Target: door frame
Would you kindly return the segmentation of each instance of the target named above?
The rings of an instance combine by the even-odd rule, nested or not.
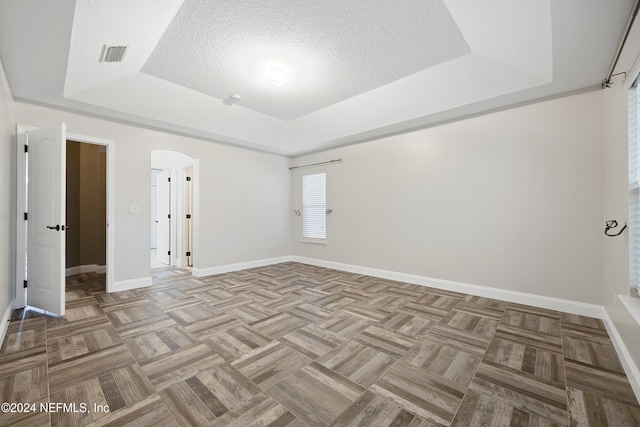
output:
[[[165,243],[168,243],[166,248],[169,253],[166,256],[168,259],[168,263],[164,263],[165,255],[162,255],[162,262],[157,255],[160,253],[161,240],[158,236],[159,225],[156,230],[156,237],[157,241],[156,250],[156,260],[161,263],[166,265],[167,267],[175,265],[176,250],[175,248],[173,235],[174,231],[173,223],[176,216],[174,209],[174,187],[175,179],[172,169],[162,169],[162,172],[156,176],[157,189],[156,198],[156,217],[160,218],[157,207],[160,205],[158,196],[161,185],[160,185],[158,177],[163,174],[167,175],[168,181],[161,184],[166,187],[162,190],[167,192],[167,198],[163,204],[166,210],[161,211],[167,213],[168,217],[162,219],[164,225],[164,220],[166,220],[166,234]],[[158,219],[158,225],[161,222]],[[163,244],[163,249],[165,248]]]
[[[171,214],[171,265],[178,267],[186,267],[186,261],[184,256],[186,248],[186,243],[184,239],[184,225],[183,218],[186,211],[184,203],[184,188],[181,183],[185,180],[184,167],[192,166],[192,190],[193,194],[192,207],[193,211],[191,212],[193,224],[193,249],[191,259],[193,269],[199,268],[200,257],[198,256],[200,244],[199,239],[200,222],[199,220],[200,204],[199,191],[200,193],[199,180],[199,157],[191,152],[172,147],[154,147],[150,149],[151,159],[151,169],[165,169],[166,164],[154,163],[153,158],[153,152],[166,151],[176,153],[187,157],[191,160],[188,165],[177,166],[177,165],[168,167],[172,172],[171,190],[172,192],[172,200],[175,200],[175,205],[172,201]]]
[[[191,165],[182,167],[183,188],[182,192],[183,198],[182,204],[183,206],[181,227],[183,231],[182,234],[182,252],[185,253],[182,264],[183,267],[193,267],[193,257],[195,252],[194,247],[194,210],[195,160]],[[185,178],[190,175],[191,179],[190,184]],[[190,214],[191,218],[187,219],[185,214]],[[191,252],[191,255],[187,257],[185,252]],[[191,248],[189,245],[189,239],[191,239]],[[192,228],[188,228],[190,224]],[[189,174],[189,169],[191,170]]]
[[[27,244],[26,239],[26,230],[24,218],[24,213],[27,212],[26,184],[26,156],[23,148],[26,141],[26,132],[40,129],[32,126],[17,124],[16,130],[16,241],[15,290],[14,309],[24,308],[26,304],[26,296],[24,289]],[[115,229],[114,224],[115,166],[114,162],[115,156],[115,144],[113,140],[99,138],[67,132],[66,139],[84,143],[106,146],[106,287],[106,292],[113,292],[114,267],[114,243]]]

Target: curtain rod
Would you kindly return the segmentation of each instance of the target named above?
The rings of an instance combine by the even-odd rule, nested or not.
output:
[[[294,170],[300,168],[312,167],[315,166],[327,164],[339,163],[343,162],[342,161],[341,157],[337,159],[333,159],[329,161],[322,162],[304,165],[296,166],[289,167],[289,170]]]
[[[601,85],[603,89],[610,88],[612,83],[610,79],[614,76],[624,74],[626,77],[626,72],[616,73],[618,74],[613,74],[617,65],[619,59],[622,51],[626,43],[628,37],[630,33],[631,29],[640,9],[640,0],[636,0],[634,7],[626,25],[624,34],[618,45],[617,50],[609,70],[607,77],[603,80]]]

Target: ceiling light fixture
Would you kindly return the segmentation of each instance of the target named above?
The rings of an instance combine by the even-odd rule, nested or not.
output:
[[[263,78],[263,80],[273,85],[273,86],[280,87],[292,80],[292,79],[282,67],[271,67]]]

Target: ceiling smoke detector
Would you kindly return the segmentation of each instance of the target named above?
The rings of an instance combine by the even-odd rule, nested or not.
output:
[[[233,105],[233,104],[241,102],[242,98],[240,95],[234,94],[232,95],[231,95],[227,98],[223,100],[223,103],[227,105]]]
[[[112,46],[104,45],[102,51],[100,58],[100,62],[122,62],[126,53],[128,46]]]

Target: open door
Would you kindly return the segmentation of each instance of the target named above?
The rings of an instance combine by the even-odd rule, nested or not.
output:
[[[157,191],[156,195],[157,211],[157,251],[156,258],[158,262],[169,265],[171,263],[170,258],[170,176],[170,172],[165,170],[157,175]]]
[[[62,124],[27,132],[28,158],[27,210],[28,214],[27,229],[27,304],[54,314],[63,315],[65,311],[65,243],[66,125]]]
[[[193,166],[191,166],[184,168],[184,172],[186,179],[186,186],[185,190],[186,196],[186,213],[185,217],[186,223],[186,262],[186,266],[193,267],[193,200]]]

